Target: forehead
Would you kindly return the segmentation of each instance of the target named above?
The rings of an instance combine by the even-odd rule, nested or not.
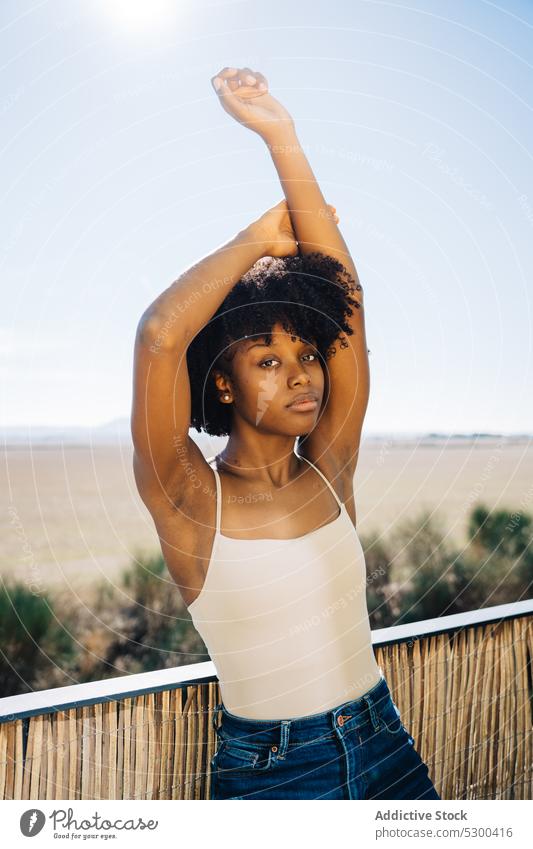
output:
[[[269,346],[266,341],[266,335],[259,334],[255,334],[249,338],[241,340],[240,346],[243,353],[247,353],[248,351],[259,350],[266,348],[273,348],[291,345],[303,345],[314,344],[311,340],[300,339],[296,334],[287,333],[282,327],[274,326],[271,332],[271,341]]]

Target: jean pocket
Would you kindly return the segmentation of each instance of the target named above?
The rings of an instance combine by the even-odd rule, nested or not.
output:
[[[273,763],[271,748],[266,744],[257,744],[244,742],[237,738],[222,740],[211,762],[212,767],[216,769],[218,774],[226,775],[251,771],[255,772],[270,769]]]
[[[414,746],[414,739],[409,733],[402,721],[399,709],[392,699],[380,715],[383,730],[387,733],[395,737],[402,734],[406,735],[410,744]]]

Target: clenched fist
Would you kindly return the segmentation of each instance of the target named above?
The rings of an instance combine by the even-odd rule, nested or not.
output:
[[[294,122],[288,111],[269,92],[268,83],[264,75],[248,68],[230,68],[226,67],[213,77],[211,81],[224,110],[240,123],[258,134],[266,141],[270,143],[279,138],[281,133],[294,130]]]

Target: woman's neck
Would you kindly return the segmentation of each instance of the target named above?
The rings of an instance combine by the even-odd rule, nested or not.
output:
[[[301,465],[296,453],[296,446],[292,437],[291,442],[275,449],[264,446],[243,446],[229,441],[224,450],[217,455],[217,463],[221,465],[223,470],[245,480],[262,481],[274,487],[283,487],[300,475]]]

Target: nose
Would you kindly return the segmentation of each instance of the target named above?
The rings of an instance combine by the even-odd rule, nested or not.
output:
[[[311,382],[311,378],[309,374],[304,369],[300,368],[300,370],[294,375],[289,378],[289,386],[300,385],[307,385]]]

